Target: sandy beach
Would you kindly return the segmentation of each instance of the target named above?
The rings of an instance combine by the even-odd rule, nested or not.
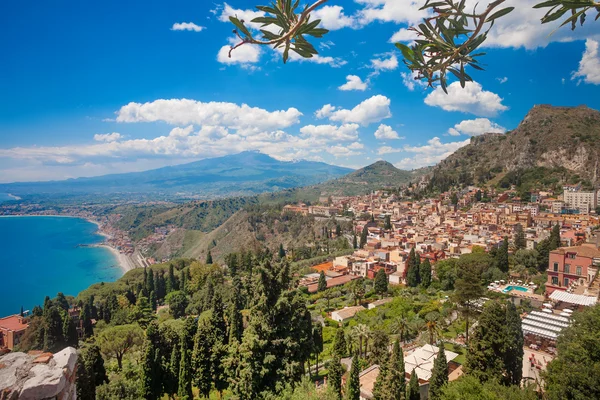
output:
[[[134,269],[138,268],[139,266],[132,257],[121,253],[117,249],[105,244],[101,244],[96,246],[108,249],[115,257],[124,273]]]

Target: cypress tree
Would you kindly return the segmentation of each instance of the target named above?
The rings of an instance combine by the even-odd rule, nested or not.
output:
[[[508,242],[508,237],[505,237],[497,253],[496,259],[498,268],[503,272],[507,273],[509,269],[509,265]]]
[[[386,215],[385,217],[384,228],[386,230],[391,230],[392,228],[391,219],[390,215]]]
[[[176,343],[172,349],[170,361],[166,368],[166,373],[164,385],[165,393],[169,395],[171,399],[177,394],[178,390],[179,375],[180,365],[180,347]]]
[[[205,263],[209,265],[212,264],[213,264],[213,260],[212,255],[210,250],[209,250],[206,257],[206,261]]]
[[[152,310],[152,311],[156,311],[157,307],[157,299],[155,293],[155,291],[151,291],[150,293],[149,300],[150,306]]]
[[[193,343],[194,331],[194,321],[192,318],[188,318],[185,323],[184,331],[181,340],[181,349],[180,354],[181,358],[179,371],[178,394],[179,400],[193,400],[192,386],[191,349],[190,343]]]
[[[506,371],[506,383],[512,385],[520,385],[522,378],[522,365],[524,352],[523,351],[524,340],[521,321],[519,314],[515,306],[512,302],[508,302],[506,309],[506,352],[504,360]]]
[[[146,400],[155,400],[160,398],[162,394],[163,380],[162,363],[159,352],[160,338],[158,330],[158,326],[156,322],[152,322],[148,326],[146,333],[146,341],[144,351],[144,358],[142,368],[143,379],[142,380],[142,391]]]
[[[357,239],[357,237],[355,233],[353,235],[353,248],[356,249],[358,248]]]
[[[342,327],[338,327],[335,338],[334,337],[333,348],[332,353],[336,355],[341,359],[347,354],[347,346],[344,331]]]
[[[359,376],[360,372],[359,359],[358,351],[353,355],[352,361],[351,368],[349,377],[347,381],[345,390],[346,400],[360,400],[360,385]]]
[[[553,226],[549,240],[549,251],[551,251],[555,250],[560,247],[561,243],[560,231],[560,227],[558,223],[557,224]]]
[[[83,359],[92,379],[93,384],[96,387],[108,382],[108,378],[99,346],[95,344],[91,344],[82,355]]]
[[[388,278],[384,268],[380,268],[377,272],[375,277],[374,288],[377,293],[381,295],[387,293],[388,289]]]
[[[432,374],[430,379],[429,394],[429,399],[433,400],[437,400],[441,398],[442,391],[444,387],[448,384],[448,364],[443,343],[441,343],[439,347],[439,351],[437,356],[433,364]]]
[[[284,249],[283,244],[280,244],[279,247],[278,255],[280,259],[282,259],[286,257],[286,253]]]
[[[402,348],[401,348],[399,340],[395,340],[392,354],[388,361],[388,364],[386,368],[387,378],[383,385],[383,395],[382,400],[390,400],[401,399],[405,396],[406,387],[405,368]]]
[[[194,383],[202,396],[206,397],[210,394],[211,386],[211,358],[212,342],[213,338],[210,323],[206,317],[198,321],[198,326],[194,342],[194,346],[192,360],[192,368],[194,372]]]
[[[432,268],[429,259],[426,258],[424,262],[420,264],[419,270],[420,274],[421,285],[426,288],[430,287],[432,276]]]
[[[515,227],[515,234],[514,241],[515,247],[517,250],[521,249],[525,249],[527,245],[527,243],[525,235],[523,228],[521,224],[517,224]]]
[[[229,320],[229,340],[231,341],[235,338],[239,342],[241,341],[243,330],[243,317],[241,311],[243,309],[242,288],[241,278],[237,274],[233,277],[232,284],[232,289],[233,291],[231,300]]]
[[[366,225],[365,226],[362,231],[360,239],[360,248],[364,248],[365,244],[366,246],[368,235],[368,229]]]
[[[325,275],[323,271],[321,271],[319,276],[318,285],[318,291],[321,292],[327,289],[327,283]]]
[[[330,362],[328,370],[328,384],[338,399],[341,399],[342,377],[344,373],[344,369],[341,363],[340,358],[337,354],[334,354],[332,359]]]
[[[90,376],[83,359],[80,356],[77,361],[76,378],[76,387],[77,399],[82,400],[96,400],[95,387]]]
[[[63,322],[63,334],[64,340],[67,346],[77,347],[78,343],[78,336],[77,329],[75,323],[69,315],[65,310],[62,314]]]
[[[156,296],[157,300],[164,300],[165,297],[167,292],[166,289],[166,284],[165,280],[164,271],[161,271],[159,274],[158,271],[155,278],[156,286]]]
[[[413,369],[409,383],[407,391],[407,394],[406,399],[409,400],[420,400],[420,392],[417,374],[415,369]]]
[[[323,351],[323,340],[322,327],[320,323],[317,323],[313,328],[313,336],[312,340],[313,346],[313,352],[315,356],[316,360],[316,374],[318,377],[319,365],[319,356]]]
[[[420,282],[420,275],[419,266],[420,268],[419,257],[414,248],[412,248],[407,261],[407,268],[408,268],[406,277],[407,285],[411,287],[417,287]]]
[[[172,291],[176,290],[176,284],[174,272],[174,265],[171,263],[169,266],[168,274],[166,282],[166,294],[170,293]]]
[[[337,238],[338,237],[341,235],[341,226],[338,224],[336,224],[336,228],[335,232]]]

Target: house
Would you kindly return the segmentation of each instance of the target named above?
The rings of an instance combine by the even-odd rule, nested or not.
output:
[[[342,275],[337,277],[331,278],[326,280],[327,284],[327,288],[330,288],[343,285],[353,280],[358,278],[350,275]],[[318,279],[316,283],[307,284],[309,293],[316,293],[318,290]]]
[[[28,324],[22,315],[11,315],[0,319],[0,349],[5,348],[12,350],[19,343],[21,338],[24,334],[28,327]]]
[[[374,386],[380,371],[379,365],[375,364],[363,371],[359,374],[360,390],[360,400],[369,400],[373,399],[373,392]]]
[[[345,321],[354,317],[356,313],[366,310],[363,306],[353,306],[351,307],[346,307],[340,310],[333,311],[331,314],[331,318],[336,321],[341,323]]]
[[[550,295],[556,290],[566,291],[571,289],[571,285],[584,288],[588,288],[595,278],[600,264],[600,251],[594,244],[584,244],[580,246],[560,248],[550,252],[549,265],[547,270],[548,278],[546,285],[546,294]]]
[[[386,298],[378,300],[368,304],[368,309],[370,310],[382,305],[386,304],[394,300],[390,296],[390,298]]]

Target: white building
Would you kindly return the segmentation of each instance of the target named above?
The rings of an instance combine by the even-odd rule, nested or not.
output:
[[[593,210],[597,207],[597,191],[590,192],[576,191],[565,191],[563,195],[565,204],[566,203],[570,209],[578,209],[581,213],[586,214]]]
[[[366,310],[363,306],[354,306],[352,307],[346,307],[340,310],[333,311],[331,315],[331,318],[336,321],[341,323],[349,319],[354,317],[356,313]]]

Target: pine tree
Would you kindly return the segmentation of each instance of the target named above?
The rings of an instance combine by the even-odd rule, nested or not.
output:
[[[515,247],[517,250],[521,249],[525,249],[527,245],[527,243],[525,235],[523,228],[521,224],[517,224],[515,227],[515,236],[514,241]]]
[[[286,253],[284,249],[283,244],[280,244],[279,246],[279,250],[278,255],[280,259],[282,259],[286,257]]]
[[[352,358],[351,368],[349,377],[346,383],[345,394],[345,400],[360,400],[360,388],[359,373],[360,375],[359,357],[358,352],[356,352]]]
[[[344,331],[342,327],[338,327],[335,338],[334,337],[333,348],[332,353],[336,355],[340,358],[344,358],[347,353],[347,346]]]
[[[443,343],[440,344],[440,345],[438,354],[433,364],[432,374],[430,379],[429,394],[429,399],[433,400],[437,400],[441,398],[442,391],[444,387],[448,384],[448,364]]]
[[[319,365],[319,356],[323,351],[323,340],[322,327],[320,323],[316,323],[313,329],[313,341],[312,339],[313,347],[313,352],[315,356],[316,360],[316,374],[318,377]]]
[[[426,258],[420,265],[419,269],[420,275],[421,284],[424,288],[428,288],[430,286],[432,277],[432,268],[429,259]]]
[[[497,267],[503,272],[507,273],[509,269],[509,265],[508,242],[508,237],[505,237],[502,244],[498,250],[496,257]]]
[[[338,399],[342,398],[341,394],[342,384],[342,377],[344,373],[344,369],[341,363],[340,358],[337,354],[334,354],[329,364],[328,371],[328,384]]]
[[[323,271],[321,271],[319,276],[318,285],[318,291],[321,292],[327,289],[327,283],[325,275]]]
[[[213,260],[212,255],[210,250],[209,250],[206,257],[206,261],[205,263],[209,265],[213,264]]]
[[[365,226],[361,234],[360,241],[360,248],[364,248],[365,244],[366,246],[368,235],[368,229],[366,225]]]
[[[388,278],[384,268],[380,268],[377,272],[375,277],[374,288],[377,293],[381,295],[387,293],[388,289]]]
[[[407,390],[407,394],[406,399],[409,400],[420,400],[420,391],[417,374],[415,369],[413,369]]]

